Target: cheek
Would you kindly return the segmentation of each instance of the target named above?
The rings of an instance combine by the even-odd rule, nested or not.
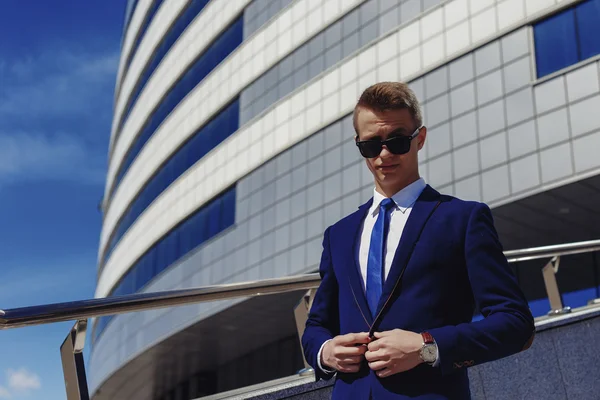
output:
[[[373,158],[371,159],[365,159],[366,164],[370,171],[372,172],[376,172],[374,165],[376,159],[378,158]]]

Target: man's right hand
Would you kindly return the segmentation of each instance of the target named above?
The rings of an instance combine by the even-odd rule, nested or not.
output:
[[[321,364],[326,367],[344,373],[351,373],[358,372],[365,353],[368,349],[366,345],[371,341],[367,332],[353,333],[337,336],[325,344],[321,353]]]

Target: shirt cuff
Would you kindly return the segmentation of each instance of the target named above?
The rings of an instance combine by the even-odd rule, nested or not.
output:
[[[321,354],[324,347],[326,343],[330,341],[332,339],[329,339],[324,342],[320,348],[317,355],[317,364],[319,369],[323,372],[327,374],[331,374],[336,372],[336,370],[328,369],[322,366],[321,361]]]

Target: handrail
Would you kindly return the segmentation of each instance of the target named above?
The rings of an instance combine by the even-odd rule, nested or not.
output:
[[[543,258],[549,258],[559,256],[578,254],[592,252],[600,250],[600,239],[586,241],[576,242],[523,249],[506,251],[504,253],[509,263],[526,261]]]
[[[4,310],[0,310],[0,330],[67,321],[77,320],[136,311],[142,311],[172,306],[242,297],[256,296],[301,290],[306,290],[320,286],[320,274],[314,273],[302,275],[269,279],[260,281],[218,285],[188,289],[136,294],[78,301],[34,306]]]
[[[318,287],[320,282],[320,276],[316,273],[247,282],[150,293],[139,293],[128,295],[61,303],[50,304],[4,310],[0,310],[0,330],[36,325],[67,321],[77,320],[136,311],[142,311],[172,306],[218,300],[255,296],[301,290],[306,290]],[[509,263],[558,256],[591,252],[600,250],[600,240],[587,241],[508,251],[504,253]]]

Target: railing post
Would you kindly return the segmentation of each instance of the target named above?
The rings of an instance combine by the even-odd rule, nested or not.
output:
[[[300,348],[302,348],[301,338],[304,332],[306,321],[307,321],[309,312],[316,293],[316,289],[309,289],[301,299],[298,305],[295,307],[294,312],[299,342],[300,340]],[[305,368],[298,372],[301,375],[307,374],[314,372],[310,366],[307,362],[303,354],[303,357]]]
[[[67,397],[67,400],[89,400],[89,395],[83,355],[83,351],[85,344],[85,339],[87,328],[87,320],[80,320],[75,323],[60,348],[63,371]]]
[[[600,266],[598,260],[598,253],[594,252],[593,254],[592,252],[593,263],[594,277],[596,284],[598,281],[598,277],[599,279],[598,273],[600,270]],[[588,305],[600,305],[600,297],[598,297],[588,301]]]
[[[567,306],[563,306],[561,295],[559,291],[556,279],[556,273],[558,272],[560,261],[560,256],[555,256],[542,268],[542,272],[545,286],[551,309],[547,315],[562,315],[571,312],[571,308]]]

